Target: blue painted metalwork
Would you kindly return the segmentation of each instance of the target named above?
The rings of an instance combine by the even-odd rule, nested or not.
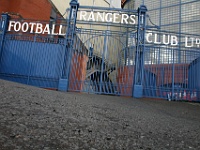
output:
[[[144,96],[162,98],[170,100],[180,100],[195,101],[199,101],[200,99],[198,95],[199,89],[194,85],[200,81],[196,77],[198,72],[200,72],[200,68],[198,67],[197,58],[200,57],[200,52],[198,47],[192,47],[189,51],[187,47],[181,46],[181,51],[179,46],[175,47],[171,46],[162,45],[156,45],[152,43],[146,44],[146,49],[144,60],[144,69],[156,75],[151,79],[156,78],[156,84],[147,84],[148,81],[144,81],[143,85],[145,90]],[[175,33],[165,32],[159,31],[159,35],[165,35],[169,34],[173,35]],[[180,40],[184,40],[188,35],[184,34],[181,34]],[[144,78],[147,78],[148,73],[144,73]],[[148,93],[147,91],[156,91],[152,94]],[[178,38],[179,33],[175,34]],[[179,57],[181,57],[181,64],[180,61]],[[181,56],[179,55],[181,52]],[[150,75],[149,78],[150,80]]]
[[[61,76],[62,69],[61,64],[63,64],[63,60],[64,52],[63,45],[50,43],[37,42],[31,41],[17,40],[17,37],[21,36],[11,35],[5,35],[5,41],[3,47],[2,56],[0,66],[0,76],[2,79],[6,79],[26,84],[31,85],[47,88],[51,88],[58,89],[58,81]]]
[[[189,71],[188,80],[188,88],[191,90],[187,92],[190,92],[192,96],[193,93],[193,97],[197,97],[196,101],[200,101],[200,78],[199,80],[200,74],[200,57],[198,57],[198,58],[191,62],[189,66],[189,70],[187,71]]]
[[[146,14],[147,10],[146,6],[143,5],[138,8],[138,20],[137,37],[137,42],[135,58],[135,69],[134,74],[135,72],[134,79],[134,84],[133,93],[133,97],[140,98],[143,96],[143,80],[144,62],[144,57],[143,53],[145,52],[145,42],[146,24]]]
[[[0,24],[0,60],[2,56],[2,49],[4,41],[6,31],[8,24],[9,17],[8,14],[3,14],[1,15]]]
[[[71,0],[70,5],[70,12],[68,20],[66,36],[66,49],[64,62],[63,66],[63,70],[62,77],[59,82],[59,86],[58,89],[62,91],[68,91],[69,84],[69,80],[71,67],[71,63],[73,50],[74,40],[74,36],[76,27],[77,13],[79,5],[78,1],[76,0]]]
[[[198,11],[200,6],[200,2],[196,0],[180,0],[168,1],[162,0],[158,1],[150,0],[128,0],[124,7],[126,9],[135,9],[142,4],[148,6],[147,23],[146,30],[147,28],[147,33],[152,33],[153,35],[151,39],[153,42],[148,43],[147,41],[145,47],[144,60],[144,74],[143,87],[144,91],[143,96],[150,97],[165,98],[163,99],[175,100],[200,101],[200,97],[198,95],[199,89],[194,86],[195,80],[197,84],[200,81],[196,78],[197,72],[200,72],[198,65],[194,65],[194,64],[199,56],[199,49],[200,45],[198,41],[199,37],[199,27],[200,23],[198,15]],[[176,46],[172,46],[169,42],[169,44],[163,44],[162,40],[164,39],[163,35],[165,35],[165,42],[171,40],[172,35],[176,36],[178,40],[178,44]],[[152,81],[152,85],[148,84],[149,80],[154,80],[152,79],[157,79],[154,85]],[[151,23],[156,28],[148,28]],[[152,76],[148,75],[151,73],[146,72],[147,70],[152,73]],[[168,35],[171,37],[167,40]],[[154,34],[157,34],[156,38],[155,38]],[[154,43],[155,39],[158,43]],[[195,72],[193,68],[197,69]],[[152,93],[149,91],[155,91]]]
[[[77,28],[75,34],[77,39],[81,39],[79,43],[75,42],[74,47],[71,65],[71,73],[69,83],[69,91],[78,91],[82,92],[104,94],[119,95],[132,96],[132,89],[134,73],[133,68],[130,76],[128,72],[124,72],[128,66],[126,64],[131,62],[130,60],[126,62],[124,57],[129,57],[133,59],[134,52],[130,51],[135,51],[135,47],[129,51],[130,56],[124,54],[123,52],[126,52],[128,41],[127,35],[127,31],[133,31],[130,33],[135,40],[136,36],[137,25],[123,24],[119,23],[119,24],[111,22],[99,22],[80,20],[77,19]],[[137,18],[138,12],[134,10],[125,10],[112,8],[94,7],[84,6],[80,6],[79,11],[91,12],[92,10],[93,13],[100,12],[102,13],[106,11],[112,14],[125,14],[130,15],[134,14]],[[84,28],[80,27],[84,26]]]
[[[147,69],[145,69],[144,72],[144,78],[143,89],[144,87],[143,92],[143,97],[144,95],[147,96],[154,96],[155,98],[156,94],[156,89],[155,91],[156,83],[156,75],[150,71],[149,72],[149,68]],[[150,88],[145,88],[147,87],[152,87]]]

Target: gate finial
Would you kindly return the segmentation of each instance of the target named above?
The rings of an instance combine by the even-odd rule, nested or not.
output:
[[[71,0],[70,3],[71,6],[76,5],[80,6],[79,5],[78,0]]]
[[[147,12],[147,7],[144,5],[140,5],[140,7],[138,9],[138,13],[141,12],[139,13],[143,13],[142,14]]]

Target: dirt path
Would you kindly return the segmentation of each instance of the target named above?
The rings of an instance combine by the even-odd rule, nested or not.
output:
[[[0,80],[0,150],[57,150],[73,150],[77,149],[94,150],[102,150],[107,149],[112,150],[125,149],[129,150],[140,149],[160,149],[200,149],[200,105],[195,103],[174,102],[150,100],[98,95],[92,95],[76,93],[69,93],[46,90],[38,88]]]

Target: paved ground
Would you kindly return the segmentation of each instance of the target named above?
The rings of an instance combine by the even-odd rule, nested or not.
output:
[[[102,150],[107,149],[112,150],[125,149],[129,150],[146,149],[148,150],[153,149],[200,149],[200,105],[196,103],[172,102],[157,100],[138,99],[110,96],[81,94],[75,93],[67,93],[47,90],[18,84],[0,80],[0,150],[29,150],[33,149],[38,150],[54,150],[58,149],[69,150],[81,149],[90,150]]]

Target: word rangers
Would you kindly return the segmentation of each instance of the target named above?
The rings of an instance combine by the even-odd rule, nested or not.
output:
[[[101,12],[95,12],[91,11],[91,12],[84,11],[80,11],[79,18],[79,20],[85,21],[102,22],[113,23],[130,24],[136,24],[136,16],[132,14],[133,15],[127,14],[115,13],[107,12],[109,13]]]

